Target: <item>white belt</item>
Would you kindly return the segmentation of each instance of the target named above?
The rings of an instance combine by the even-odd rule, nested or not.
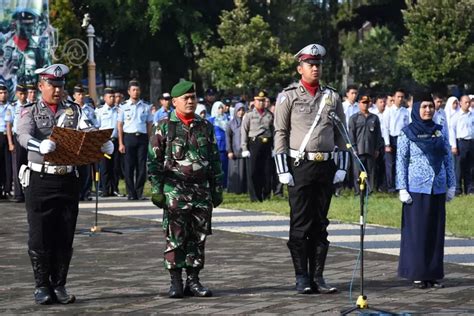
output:
[[[48,173],[46,174],[64,175],[73,172],[75,168],[74,166],[66,165],[46,165],[30,162],[28,162],[28,166],[32,171],[39,172]]]
[[[333,152],[305,152],[304,155],[304,159],[312,161],[318,161],[316,162],[326,161],[332,159],[333,159],[334,155]],[[297,158],[298,154],[297,150],[290,149],[289,152],[290,157],[295,158]]]

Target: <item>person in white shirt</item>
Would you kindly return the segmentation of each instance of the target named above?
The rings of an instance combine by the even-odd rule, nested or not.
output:
[[[351,116],[359,111],[358,103],[356,101],[358,94],[358,89],[356,85],[349,85],[346,89],[346,98],[345,100],[342,104],[344,111],[344,112],[346,119],[346,126],[348,126],[349,119]]]
[[[474,188],[472,187],[471,170],[474,163],[474,114],[470,110],[470,100],[468,95],[463,95],[460,99],[460,110],[457,114],[453,116],[450,127],[449,140],[453,154],[459,157],[459,173],[456,169],[457,176],[459,176],[456,190],[458,194],[474,194]]]
[[[402,105],[404,105],[405,93],[402,89],[397,89],[393,95],[394,103],[391,107],[386,110],[384,114],[382,133],[385,145],[385,163],[386,173],[387,189],[389,193],[395,193],[395,167],[397,143],[397,139],[402,129],[409,124],[409,112],[407,108]]]
[[[449,132],[448,129],[447,121],[446,117],[446,113],[442,106],[443,104],[443,97],[441,94],[437,93],[433,93],[433,99],[435,108],[435,112],[433,117],[433,121],[437,124],[443,126],[443,132]]]

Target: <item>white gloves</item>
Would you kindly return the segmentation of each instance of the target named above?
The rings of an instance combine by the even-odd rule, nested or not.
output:
[[[344,181],[346,175],[346,171],[341,169],[339,170],[337,170],[334,176],[333,183],[334,184],[339,183]]]
[[[291,174],[292,173],[286,172],[288,173],[284,173],[278,174],[279,180],[279,182],[283,184],[287,184],[289,186],[294,186],[294,180]]]
[[[40,144],[39,149],[40,153],[44,155],[45,154],[52,152],[56,149],[56,143],[48,139],[44,139]]]
[[[250,157],[250,152],[247,150],[243,151],[242,152],[242,156],[243,158],[247,158]]]
[[[106,154],[110,155],[113,154],[114,149],[114,145],[112,141],[109,140],[101,146],[101,151]]]
[[[452,200],[453,199],[455,195],[456,187],[451,187],[449,188],[448,189],[446,195],[446,201],[448,202]]]
[[[399,200],[403,203],[410,204],[412,203],[412,199],[410,195],[407,190],[403,189],[402,188],[399,192]]]

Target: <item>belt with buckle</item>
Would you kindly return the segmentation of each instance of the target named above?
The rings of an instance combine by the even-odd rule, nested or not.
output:
[[[305,152],[304,155],[304,159],[312,161],[320,162],[325,161],[332,159],[334,155],[333,152]],[[298,151],[291,149],[290,149],[289,153],[290,157],[295,158],[299,157],[298,156]]]
[[[262,143],[264,144],[270,142],[271,138],[271,137],[258,136],[256,137],[251,137],[252,141],[256,141],[258,140]]]
[[[68,174],[74,171],[74,166],[66,165],[45,165],[37,163],[29,162],[28,163],[28,167],[33,171],[38,172],[42,172],[47,174],[62,175]]]

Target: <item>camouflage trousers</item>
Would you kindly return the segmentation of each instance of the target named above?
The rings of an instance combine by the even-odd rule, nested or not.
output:
[[[201,184],[165,183],[164,188],[164,192],[167,208],[164,212],[163,217],[163,227],[166,239],[166,248],[164,252],[164,264],[166,269],[184,268],[188,267],[203,268],[205,256],[204,251],[206,238],[211,232],[211,221],[212,207],[210,190]]]

